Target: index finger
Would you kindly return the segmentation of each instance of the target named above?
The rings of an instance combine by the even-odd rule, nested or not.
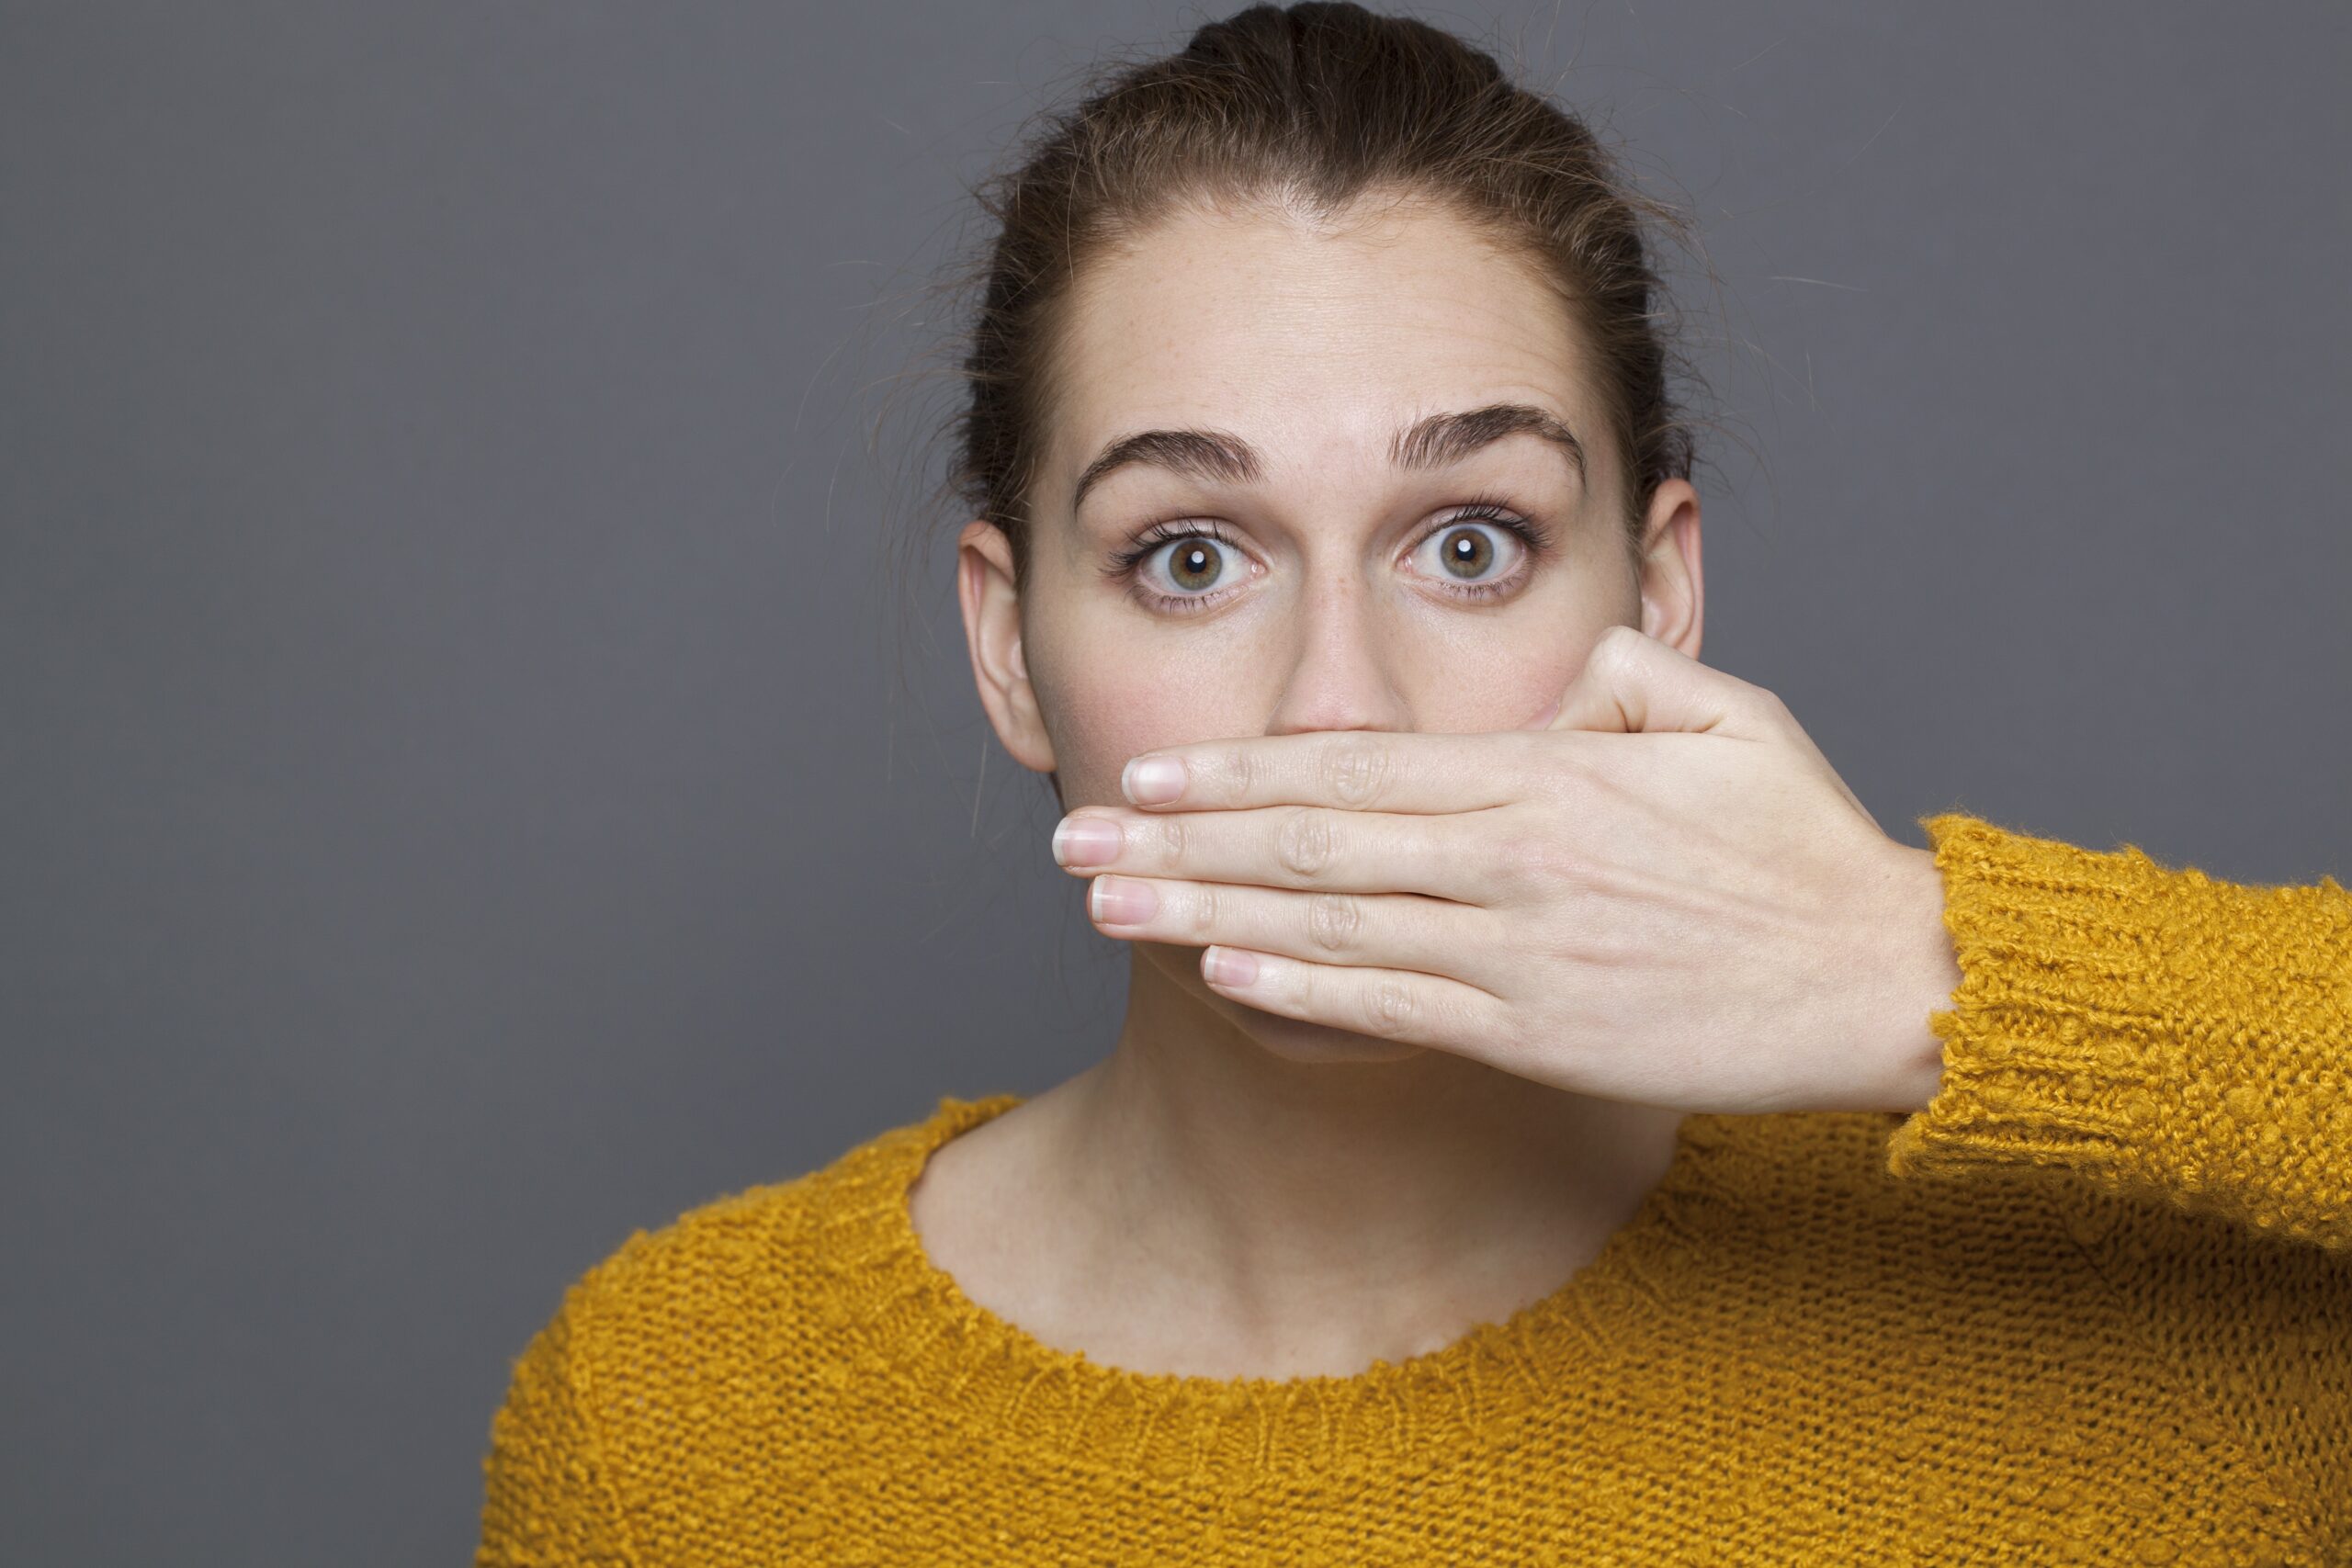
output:
[[[1564,732],[1517,730],[1458,734],[1349,730],[1205,741],[1139,754],[1123,770],[1122,790],[1132,804],[1146,808],[1180,806],[1187,809],[1240,808],[1291,804],[1406,813],[1469,811],[1507,804],[1524,796],[1523,782],[1540,750],[1568,743]]]

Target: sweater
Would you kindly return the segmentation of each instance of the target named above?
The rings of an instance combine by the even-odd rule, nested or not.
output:
[[[1945,1064],[1932,1101],[1918,1111],[1686,1115],[1668,1176],[1594,1258],[1552,1293],[1437,1350],[1342,1377],[1218,1380],[1125,1371],[1046,1345],[966,1297],[919,1244],[906,1194],[931,1151],[1021,1099],[943,1097],[928,1115],[867,1138],[823,1168],[721,1197],[628,1239],[574,1282],[519,1357],[491,1428],[477,1568],[787,1564],[2352,1563],[2352,898],[2342,886],[2244,886],[2160,865],[2134,846],[2093,852],[1952,812],[1926,818],[1962,980],[1929,1021]]]

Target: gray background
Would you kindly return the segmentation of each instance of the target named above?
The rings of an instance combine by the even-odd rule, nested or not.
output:
[[[921,290],[966,231],[961,187],[1101,50],[1170,46],[1217,8],[1069,3],[780,7],[402,4],[0,6],[0,1018],[6,1278],[0,1292],[0,1558],[13,1562],[425,1563],[471,1551],[489,1422],[514,1356],[571,1280],[628,1236],[719,1195],[801,1172],[952,1094],[1038,1090],[1098,1056],[1118,1018],[1125,950],[1090,931],[1045,848],[1051,797],[995,749],[970,688],[943,534],[921,552],[901,627],[876,542],[920,521],[925,379],[903,374],[941,317]],[[1691,206],[1723,288],[1685,292],[1725,433],[1708,443],[1706,660],[1778,691],[1891,832],[1954,804],[2029,830],[2267,883],[2352,876],[2346,532],[2347,13],[2340,6],[1724,4],[1422,10],[1509,49],[1626,143],[1651,188]]]

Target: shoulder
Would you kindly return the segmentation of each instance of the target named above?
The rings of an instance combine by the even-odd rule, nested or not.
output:
[[[560,1315],[583,1393],[616,1421],[657,1406],[699,1405],[775,1395],[779,1386],[815,1377],[847,1354],[841,1331],[863,1314],[872,1273],[862,1263],[892,1233],[905,1184],[947,1119],[971,1111],[971,1103],[948,1099],[928,1116],[873,1134],[804,1174],[743,1188],[690,1208],[658,1228],[637,1231],[569,1288]]]
[[[2089,1270],[2064,1189],[2046,1170],[1974,1170],[1963,1179],[1892,1174],[1889,1143],[1904,1114],[1873,1112],[1792,1112],[1763,1115],[1702,1117],[1691,1137],[1702,1152],[1693,1181],[1702,1197],[1708,1247],[1731,1261],[1898,1296],[1980,1296],[2078,1281]]]
[[[2076,1310],[2122,1303],[2143,1319],[2245,1313],[2251,1300],[2279,1295],[2352,1302],[2352,1255],[2290,1243],[2144,1196],[2109,1192],[2062,1167],[2023,1161],[1894,1173],[1889,1145],[1906,1114],[1841,1112],[1699,1118],[1702,1158],[1692,1184],[1705,1201],[1695,1206],[1710,1249],[1736,1262],[1800,1259],[1850,1285],[1954,1299],[2064,1301]]]

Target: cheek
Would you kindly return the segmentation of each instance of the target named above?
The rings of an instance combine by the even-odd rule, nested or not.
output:
[[[1237,643],[1202,640],[1174,658],[1167,646],[1065,624],[1060,637],[1038,641],[1030,660],[1031,679],[1049,733],[1065,807],[1125,804],[1119,781],[1126,761],[1141,752],[1204,740],[1261,734],[1276,693],[1269,686],[1265,662]]]
[[[1608,606],[1555,601],[1530,614],[1461,624],[1410,664],[1406,697],[1417,728],[1429,732],[1479,733],[1530,728],[1544,718],[1580,671],[1601,633],[1617,621]]]
[[[1415,728],[1430,733],[1475,734],[1530,728],[1549,715],[1577,668],[1574,660],[1531,659],[1522,651],[1519,665],[1486,665],[1477,677],[1477,689],[1473,696],[1457,690],[1433,694],[1415,708],[1422,716]]]
[[[1165,669],[1116,668],[1116,660],[1104,660],[1091,670],[1069,675],[1057,690],[1052,716],[1056,760],[1066,807],[1125,804],[1119,780],[1128,760],[1141,752],[1203,740],[1261,733],[1264,706],[1221,678],[1193,674],[1172,676]]]

